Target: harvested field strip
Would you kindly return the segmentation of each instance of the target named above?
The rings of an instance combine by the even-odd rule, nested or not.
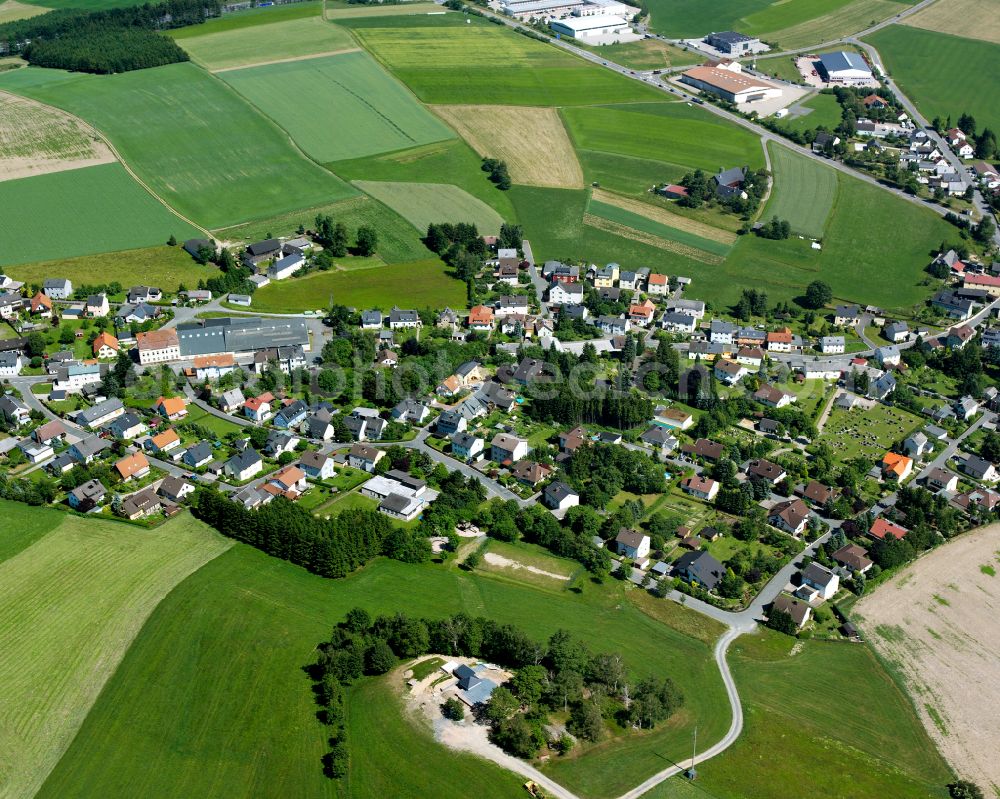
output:
[[[668,209],[646,203],[615,193],[600,189],[595,189],[592,194],[593,200],[625,210],[643,216],[672,228],[690,233],[696,236],[729,245],[735,244],[736,234],[674,213]]]
[[[0,24],[33,17],[47,12],[49,9],[39,6],[35,6],[17,2],[17,0],[7,0],[4,2],[0,2]]]
[[[429,224],[441,222],[474,222],[482,234],[498,234],[503,220],[495,210],[458,187],[450,184],[390,182],[386,181],[355,181],[356,186],[383,203],[408,221],[421,233],[425,233]]]
[[[730,245],[707,239],[659,222],[625,209],[598,201],[592,200],[587,207],[589,211],[608,220],[626,225],[650,234],[676,241],[681,244],[700,249],[717,256],[725,256],[731,249]]]
[[[901,21],[903,25],[1000,44],[1000,0],[938,0],[938,1]]]
[[[108,146],[90,126],[78,118],[57,109],[0,90],[0,181],[113,162],[115,158]]]
[[[117,522],[65,517],[60,527],[0,566],[0,684],[4,685],[3,721],[0,725],[0,744],[5,754],[0,770],[0,795],[16,799],[33,796],[74,738],[87,713],[150,613],[176,584],[232,545],[186,514],[151,532]]]
[[[928,734],[958,773],[982,786],[1000,786],[1000,762],[995,755],[1000,744],[1000,717],[983,709],[996,708],[1000,702],[1000,686],[995,679],[1000,663],[995,644],[1000,631],[1000,619],[995,612],[1000,600],[1000,582],[981,567],[997,563],[1000,546],[1000,525],[994,524],[960,536],[920,558],[856,604],[853,613],[877,651],[902,675]]]
[[[603,218],[586,212],[583,219],[584,224],[594,228],[629,240],[635,241],[662,250],[672,252],[708,264],[719,264],[723,263],[723,258],[711,255],[699,249],[682,245],[675,241],[671,241]]]
[[[381,17],[426,14],[440,14],[444,8],[434,3],[424,2],[408,2],[403,3],[380,5],[371,5],[355,4],[349,5],[345,8],[332,8],[328,7],[324,10],[325,18],[331,20],[370,17]]]
[[[910,3],[896,2],[889,0],[854,0],[854,1],[818,18],[769,33],[766,38],[770,42],[776,42],[783,48],[807,47],[813,44],[828,41],[859,32],[870,27],[872,23],[887,19],[909,7]]]
[[[513,182],[524,185],[559,188],[582,188],[584,184],[583,172],[557,109],[508,106],[457,105],[453,106],[437,106],[432,109],[455,129],[481,156],[499,158],[506,161]]]
[[[304,55],[281,58],[271,59],[264,61],[255,61],[249,64],[244,64],[216,69],[210,70],[215,74],[222,73],[254,67],[259,67],[277,64],[282,64],[351,53],[360,52],[362,48],[354,47],[341,49]]]

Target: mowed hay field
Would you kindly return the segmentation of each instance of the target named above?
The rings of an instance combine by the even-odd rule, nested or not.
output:
[[[0,536],[0,563],[12,557],[33,544],[43,536],[59,526],[65,517],[63,513],[50,509],[29,506],[25,504],[0,499],[0,512],[5,523]]]
[[[928,30],[951,34],[972,39],[977,39],[1000,44],[1000,0],[940,0],[903,20],[901,24]]]
[[[504,220],[494,209],[456,186],[447,184],[364,181],[355,181],[356,186],[386,205],[412,224],[421,234],[425,234],[429,224],[444,222],[474,222],[482,234],[497,235]]]
[[[91,127],[78,118],[59,110],[16,95],[0,91],[0,181],[112,162],[116,159],[107,146]]]
[[[178,38],[178,42],[194,61],[213,71],[236,68],[251,65],[333,52],[358,47],[347,31],[324,21],[317,10],[316,16],[286,20],[265,24],[206,33],[202,35],[188,35]]]
[[[577,149],[654,160],[692,170],[697,167],[714,174],[720,167],[748,165],[755,169],[763,166],[763,153],[757,136],[734,126],[723,126],[705,112],[679,103],[659,103],[639,106],[643,110],[632,110],[626,106],[587,108],[566,108],[561,110]],[[650,186],[662,179],[658,174],[649,174]]]
[[[377,17],[429,14],[439,14],[444,10],[442,6],[429,2],[410,2],[381,5],[375,5],[353,4],[336,0],[331,0],[326,3],[324,12],[327,19],[332,20],[354,18]]]
[[[499,158],[507,162],[512,182],[525,185],[565,188],[583,188],[583,173],[562,121],[556,109],[481,105],[477,106],[436,106],[433,110],[450,124],[481,156]]]
[[[768,219],[776,216],[789,222],[794,232],[821,239],[834,202],[838,185],[837,173],[831,168],[776,144],[768,143],[774,177],[772,192],[761,218]]]
[[[344,54],[229,71],[219,74],[223,79],[290,134],[294,141],[314,160],[326,162],[363,157],[453,138],[454,133],[419,103],[407,89],[391,76],[367,53],[358,51]]]
[[[0,24],[18,20],[30,18],[45,13],[48,9],[19,2],[16,0],[4,0],[4,2],[0,2]]]
[[[792,48],[805,47],[826,41],[830,41],[862,31],[909,8],[914,3],[889,0],[854,0],[850,3],[836,6],[827,12],[812,19],[767,33],[767,40],[778,43],[781,48]]]
[[[0,682],[4,685],[3,722],[0,726],[0,740],[5,756],[0,768],[0,796],[32,797],[70,744],[90,708],[152,610],[177,583],[228,548],[232,544],[185,514],[151,531],[112,521],[65,516],[60,526],[0,565]]]
[[[163,243],[173,234],[180,240],[200,235],[199,231],[178,218],[135,182],[120,164],[115,163],[0,182],[0,266],[25,263],[148,246]],[[102,279],[99,271],[90,276],[91,283]]]
[[[287,134],[253,108],[225,84],[190,62],[108,76],[100,76],[30,68],[0,76],[0,88],[41,100],[80,116],[105,134],[124,159],[155,192],[182,213],[207,228],[220,227],[304,207],[313,207],[352,195],[354,190],[338,178],[304,158],[287,139]]]
[[[731,647],[728,660],[744,706],[744,732],[730,749],[698,766],[697,796],[730,799],[813,797],[820,799],[870,799],[881,796],[896,799],[942,799],[948,795],[944,785],[952,779],[952,773],[922,728],[908,699],[866,646],[837,642],[803,641],[762,629],[757,634],[740,636]],[[646,794],[651,799],[671,799],[690,795],[675,792],[670,782]]]
[[[434,259],[380,266],[373,262],[368,267],[314,273],[303,278],[274,282],[254,292],[253,311],[272,313],[296,313],[304,310],[328,307],[331,302],[361,308],[378,308],[387,311],[396,305],[419,309],[449,306],[455,308],[465,307],[467,292],[465,284],[449,275],[443,263]]]
[[[133,285],[152,285],[173,293],[182,284],[192,287],[218,274],[218,268],[211,264],[199,266],[181,246],[160,246],[118,251],[17,265],[5,268],[5,273],[30,285],[42,285],[45,279],[57,275],[70,279],[75,286],[93,284],[99,275],[100,282],[119,282],[126,288]]]
[[[658,95],[650,88],[589,63],[554,46],[537,41],[473,17],[470,24],[465,24],[465,17],[457,14],[426,17],[382,17],[342,20],[369,50],[425,102],[431,104],[484,104],[546,106],[574,105],[647,99],[655,99]]]
[[[687,751],[694,722],[706,741],[722,736],[730,721],[727,699],[711,655],[712,625],[694,618],[699,638],[682,634],[631,606],[616,583],[601,587],[586,585],[581,595],[476,573],[378,560],[347,580],[325,580],[239,544],[179,585],[150,618],[39,798],[118,796],[123,785],[133,794],[160,798],[256,796],[319,797],[467,797],[471,791],[488,799],[515,796],[522,782],[481,760],[461,755],[433,743],[430,732],[407,723],[385,680],[364,681],[348,692],[351,771],[342,784],[323,778],[320,761],[328,732],[314,718],[317,708],[304,667],[314,661],[315,647],[350,608],[360,604],[374,614],[401,612],[434,618],[460,610],[519,625],[535,639],[545,639],[560,627],[582,637],[595,651],[618,650],[637,675],[672,674],[685,693],[686,704],[676,720],[652,733],[611,740],[587,757],[562,762],[552,776],[588,797],[615,795],[662,767],[663,758],[679,758]]]
[[[911,27],[892,25],[866,38],[878,49],[884,65],[901,89],[928,119],[938,116],[945,120],[949,115],[955,120],[965,111],[976,117],[979,131],[986,127],[1000,130],[1000,106],[997,102],[996,87],[997,66],[1000,62],[1000,44],[964,38]],[[985,23],[987,30],[996,23],[995,18]]]
[[[1000,706],[1000,684],[997,680],[1000,663],[996,645],[1000,632],[1000,576],[1000,525],[993,525],[965,534],[912,563],[886,583],[864,597],[854,608],[854,616],[872,644],[903,678],[928,733],[960,775],[979,784],[988,794],[1000,789],[1000,717],[994,710]]]

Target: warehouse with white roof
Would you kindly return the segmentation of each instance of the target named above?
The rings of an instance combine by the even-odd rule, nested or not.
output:
[[[816,66],[819,76],[826,82],[849,86],[854,85],[869,85],[873,80],[873,74],[864,59],[857,52],[839,51],[820,55]]]
[[[607,44],[637,40],[642,38],[634,33],[628,21],[622,17],[605,15],[574,17],[552,21],[548,24],[552,31],[562,36],[566,36],[591,44]]]

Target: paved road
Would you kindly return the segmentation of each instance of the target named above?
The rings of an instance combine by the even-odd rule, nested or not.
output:
[[[548,283],[542,278],[539,270],[536,265],[533,252],[529,240],[525,240],[521,243],[525,258],[529,263],[529,275],[541,309],[541,316],[548,317],[550,312],[545,301],[545,295],[548,288]]]

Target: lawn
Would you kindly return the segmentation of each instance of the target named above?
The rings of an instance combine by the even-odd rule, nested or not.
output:
[[[833,407],[818,441],[829,445],[833,449],[835,457],[842,460],[860,456],[872,460],[879,460],[893,444],[906,438],[909,434],[923,426],[924,420],[904,410],[878,404],[868,411],[859,408],[848,411]]]
[[[455,139],[373,157],[336,162],[326,165],[345,180],[353,180],[449,184],[456,186],[493,208],[506,220],[515,219],[515,211],[508,192],[497,189],[481,168],[481,159],[464,141]]]
[[[342,20],[342,24],[352,27],[363,45],[414,91],[422,101],[433,104],[488,104],[541,106],[573,105],[648,99],[658,96],[652,89],[589,63],[552,45],[543,43],[474,17],[468,25],[459,14],[427,17],[394,17]]]
[[[56,259],[143,247],[163,243],[173,234],[181,239],[199,235],[197,230],[179,219],[135,182],[120,164],[115,163],[0,182],[0,206],[4,209],[0,219],[0,266]],[[98,282],[100,276],[92,275],[90,282]]]
[[[969,39],[910,27],[893,25],[866,38],[878,50],[886,68],[902,90],[928,119],[938,116],[955,120],[963,113],[970,113],[976,118],[979,130],[989,127],[996,131],[1000,126],[1000,107],[996,104],[995,84],[996,66],[1000,61],[1000,44]]]
[[[922,285],[930,253],[951,237],[953,228],[932,212],[848,176],[838,174],[838,188],[833,210],[827,222],[821,250],[813,250],[808,242],[794,238],[784,241],[771,241],[752,236],[742,237],[722,268],[696,276],[699,296],[714,302],[735,303],[741,286],[750,282],[767,292],[771,300],[795,298],[812,280],[823,280],[830,285],[837,300],[871,303],[906,314],[921,305],[930,291]]]
[[[736,639],[730,650],[730,664],[743,701],[745,718],[744,732],[731,749],[699,766],[698,792],[693,795],[735,799],[763,796],[807,796],[828,799],[892,796],[900,799],[947,796],[944,786],[953,776],[920,724],[909,701],[866,646],[836,642],[800,641],[768,631]],[[647,794],[654,799],[688,796],[669,783]]]
[[[325,731],[314,718],[316,708],[304,667],[315,659],[314,647],[352,606],[363,605],[372,613],[406,612],[433,618],[460,609],[519,625],[540,640],[561,627],[581,636],[596,650],[617,650],[637,673],[672,674],[685,692],[686,704],[676,721],[652,733],[615,739],[584,757],[546,766],[553,777],[594,798],[615,795],[661,767],[664,757],[679,758],[688,749],[691,727],[697,720],[700,740],[716,740],[729,725],[729,709],[708,643],[677,632],[625,602],[621,584],[585,585],[582,594],[545,590],[459,571],[380,560],[347,580],[325,580],[239,544],[183,583],[157,609],[114,676],[70,750],[38,796],[46,798],[116,795],[117,786],[128,785],[130,793],[165,798],[195,796],[337,796],[337,786],[322,776],[319,759],[325,748]],[[435,744],[426,732],[408,725],[375,680],[349,692],[349,720],[352,734],[351,771],[340,795],[463,797],[472,785],[483,796],[512,796],[523,779],[512,781],[483,761],[463,758]],[[420,763],[420,769],[386,768],[386,763]]]
[[[453,138],[455,134],[440,120],[420,105],[409,91],[388,73],[367,53],[358,51],[224,72],[221,77],[286,131],[308,156],[320,162],[358,158]],[[309,110],[303,110],[303,98],[309,98]]]
[[[416,260],[426,256],[430,253],[421,241],[421,235],[405,220],[386,206],[364,195],[325,205],[287,213],[242,225],[218,229],[214,231],[226,240],[247,243],[274,235],[283,236],[293,236],[300,225],[306,228],[313,228],[317,215],[328,215],[347,226],[352,237],[360,225],[368,225],[374,227],[378,235],[378,256],[384,261],[391,263]]]
[[[0,565],[0,629],[5,644],[0,651],[0,681],[4,686],[5,728],[2,734],[7,761],[18,765],[0,773],[0,791],[6,796],[32,796],[72,742],[85,717],[153,609],[179,582],[227,549],[232,544],[185,514],[152,531],[113,521],[86,520],[66,514],[59,526]],[[31,511],[43,515],[49,511]]]
[[[13,266],[4,271],[12,277],[33,285],[41,285],[45,279],[57,275],[68,278],[77,286],[95,282],[119,282],[125,288],[137,284],[157,286],[167,292],[175,292],[181,283],[194,288],[200,280],[207,279],[217,273],[214,266],[197,264],[182,247],[159,246],[53,260]]]
[[[368,181],[355,181],[354,185],[383,203],[411,223],[418,232],[425,234],[429,224],[444,222],[473,222],[482,234],[498,234],[504,220],[495,210],[456,186],[447,184]]]
[[[789,116],[780,121],[780,125],[784,130],[803,132],[821,127],[829,131],[833,130],[841,123],[841,106],[834,95],[820,93],[800,104],[805,108],[811,109],[811,112],[801,116]],[[773,64],[778,59],[760,62],[767,65]]]
[[[434,258],[361,270],[317,272],[301,279],[290,279],[265,286],[254,294],[254,310],[267,313],[293,313],[312,308],[325,307],[332,302],[360,308],[380,308],[387,311],[396,305],[412,308],[440,308],[446,306],[461,308],[466,306],[466,288],[464,284],[450,276],[441,262]]]
[[[100,76],[31,68],[0,75],[0,88],[29,96],[77,114],[107,135],[124,159],[151,188],[178,210],[206,227],[218,227],[328,203],[354,194],[354,189],[303,157],[287,139],[287,135],[222,82],[189,62],[109,76]],[[122,244],[105,249],[122,249]]]
[[[244,428],[234,422],[230,422],[212,414],[205,410],[191,403],[188,407],[188,414],[181,422],[181,424],[188,423],[197,424],[213,431],[221,438],[230,433],[238,433]]]
[[[343,29],[325,22],[319,14],[308,17],[278,21],[267,24],[183,36],[177,41],[195,62],[212,71],[224,70],[273,61],[327,53],[358,47],[349,33]]]
[[[771,195],[762,215],[766,219],[776,216],[789,222],[793,231],[817,238],[822,238],[826,223],[834,204],[838,186],[838,176],[834,170],[813,159],[801,155],[785,147],[772,143],[768,144],[774,176],[774,184]]]
[[[577,148],[658,161],[687,170],[700,168],[713,174],[721,167],[748,165],[755,169],[764,165],[763,154],[758,137],[740,128],[724,124],[701,109],[689,108],[683,103],[661,103],[642,106],[642,111],[635,111],[625,106],[590,108],[566,108],[562,112]],[[657,172],[646,176],[651,184],[663,180]]]
[[[55,529],[64,519],[65,515],[52,509],[32,507],[22,503],[0,500],[0,512],[5,522],[0,535],[0,563],[8,560],[29,547],[45,535]]]

